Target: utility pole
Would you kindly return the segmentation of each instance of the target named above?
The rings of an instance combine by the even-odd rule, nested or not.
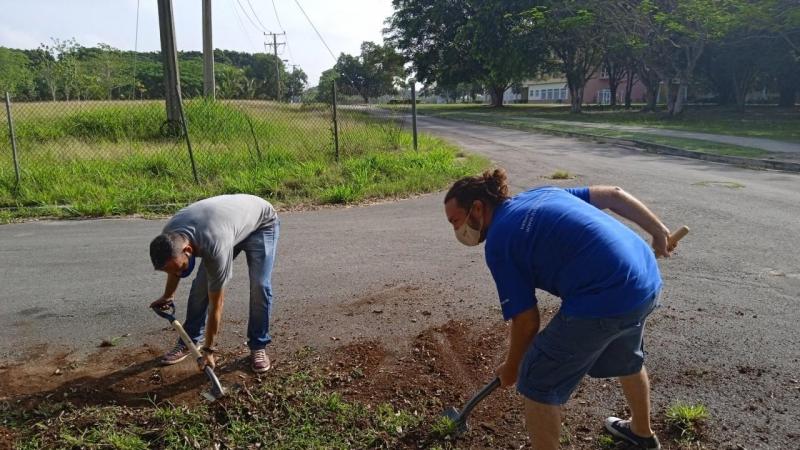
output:
[[[164,79],[167,119],[170,124],[172,124],[171,129],[178,131],[181,118],[181,96],[179,80],[179,74],[173,13],[172,0],[158,0],[158,8],[161,49],[164,71]]]
[[[211,100],[215,100],[214,54],[212,36],[212,17],[211,0],[203,0],[202,9],[203,51],[204,67],[203,65],[204,85],[204,95]]]
[[[281,43],[277,43],[277,36],[281,35],[285,36],[285,32],[281,33],[277,33],[265,32],[264,35],[267,36],[272,36],[273,41],[271,44],[267,42],[265,44],[265,49],[268,45],[273,47],[273,54],[275,59],[276,79],[276,101],[280,101],[281,94],[280,87],[280,61],[277,53],[278,45],[285,45],[285,42]]]

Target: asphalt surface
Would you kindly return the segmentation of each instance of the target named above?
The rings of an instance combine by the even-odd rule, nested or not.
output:
[[[645,202],[673,229],[685,223],[693,229],[673,258],[660,262],[665,285],[662,308],[651,321],[648,344],[656,405],[678,400],[702,402],[724,417],[722,431],[731,435],[723,441],[748,443],[747,448],[789,448],[800,434],[796,420],[800,405],[798,325],[800,318],[800,259],[796,252],[800,215],[800,175],[749,170],[694,160],[648,154],[609,145],[430,118],[420,118],[420,128],[447,138],[470,152],[482,153],[508,170],[513,191],[544,184],[571,185],[618,184]],[[496,321],[500,315],[492,281],[483,261],[482,248],[466,248],[456,241],[443,213],[440,193],[402,201],[371,206],[284,213],[274,278],[276,297],[273,326],[276,349],[304,346],[331,346],[361,338],[376,338],[398,343],[450,318]],[[164,224],[163,220],[114,219],[110,220],[37,222],[0,226],[0,358],[8,364],[67,350],[76,361],[93,352],[102,340],[123,335],[123,347],[171,339],[165,323],[146,308],[162,292],[163,277],[149,266],[148,243]],[[222,344],[241,345],[246,321],[247,282],[244,258],[239,258],[227,298]],[[574,180],[554,181],[546,177],[559,169],[577,175]],[[555,309],[557,300],[542,295],[542,305]],[[181,307],[188,290],[188,283],[178,290]]]

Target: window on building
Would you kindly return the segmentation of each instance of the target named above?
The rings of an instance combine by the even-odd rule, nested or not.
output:
[[[610,90],[608,89],[604,89],[598,92],[598,103],[603,105],[607,105],[610,104],[611,95],[610,94]]]
[[[560,98],[563,99],[567,99],[567,90],[566,88],[562,88],[560,94],[561,94]]]

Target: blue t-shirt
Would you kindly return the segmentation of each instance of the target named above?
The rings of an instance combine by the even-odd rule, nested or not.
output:
[[[542,187],[518,194],[497,207],[487,234],[485,247],[486,261],[496,283],[504,318],[508,320],[536,305],[535,289],[542,289],[562,299],[561,311],[570,316],[586,318],[608,317],[631,311],[645,302],[661,288],[661,279],[653,251],[647,243],[625,225],[589,203],[589,187],[566,189],[552,187]]]

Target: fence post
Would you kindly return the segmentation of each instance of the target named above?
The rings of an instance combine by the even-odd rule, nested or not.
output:
[[[332,94],[333,116],[334,139],[335,151],[335,158],[338,163],[339,160],[339,139],[338,132],[337,109],[337,105],[336,82],[337,81],[333,80],[332,85]]]
[[[416,79],[411,79],[411,99],[412,107],[411,105],[412,113],[412,125],[413,143],[413,147],[416,152],[418,149],[418,143],[417,124],[416,101]]]
[[[12,149],[12,155],[15,172],[16,180],[17,188],[20,184],[20,177],[19,166],[17,156],[17,151],[15,133],[12,120],[10,96],[8,92],[5,92],[5,103],[7,114],[7,118]]]
[[[182,102],[178,102],[178,108],[180,115],[180,119],[183,132],[188,149],[194,180],[196,184],[199,184],[199,181],[196,169],[195,161],[191,144],[183,108]]]

